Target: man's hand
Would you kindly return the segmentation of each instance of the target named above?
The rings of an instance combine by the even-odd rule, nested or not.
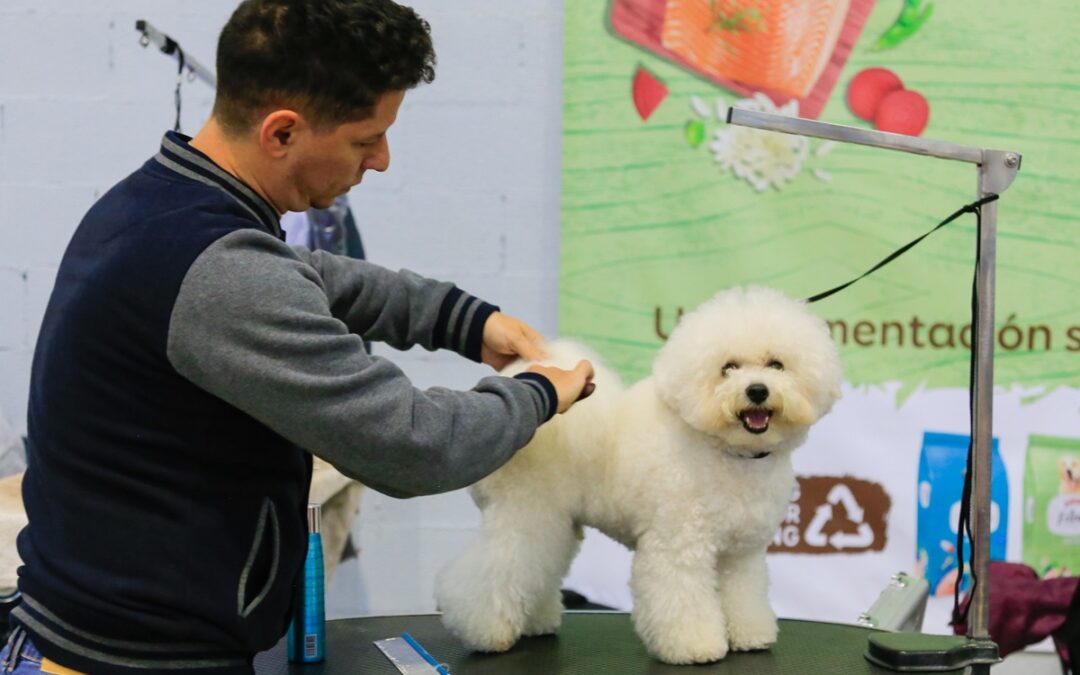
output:
[[[558,396],[557,412],[561,414],[567,411],[574,403],[587,397],[593,392],[595,385],[591,382],[594,372],[592,364],[586,360],[581,360],[573,370],[565,370],[549,366],[533,365],[527,368],[526,371],[540,374],[546,377],[553,384]]]
[[[516,359],[521,358],[528,361],[540,360],[546,356],[543,350],[543,338],[538,332],[523,322],[499,312],[493,312],[484,324],[481,354],[482,362],[500,371]]]

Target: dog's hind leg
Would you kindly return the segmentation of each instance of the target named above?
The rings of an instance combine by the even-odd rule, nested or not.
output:
[[[492,504],[484,511],[484,525],[478,539],[471,543],[461,555],[439,574],[436,580],[436,599],[446,628],[470,648],[479,651],[498,652],[510,649],[526,631],[549,632],[557,628],[559,619],[555,617],[552,590],[556,593],[578,542],[570,518],[559,514],[537,510],[538,501],[526,499],[512,504]],[[561,618],[561,599],[558,599],[559,618]]]
[[[724,608],[728,618],[728,629],[730,645],[733,650],[740,651],[764,649],[776,642],[778,629],[777,619],[769,603],[767,569],[764,549],[744,555],[731,555],[721,556],[718,561],[719,585]]]
[[[722,659],[728,652],[726,617],[716,585],[715,555],[708,546],[686,546],[688,539],[665,540],[647,535],[640,540],[632,563],[631,586],[634,601],[633,620],[638,633],[651,653],[661,661],[677,665],[712,662]]]

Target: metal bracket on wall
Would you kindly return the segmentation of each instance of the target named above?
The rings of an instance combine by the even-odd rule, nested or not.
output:
[[[136,20],[135,27],[141,34],[139,41],[145,47],[154,44],[164,53],[178,59],[183,53],[183,65],[188,74],[189,78],[198,78],[216,89],[216,77],[214,73],[181,49],[178,43],[168,35],[162,32],[145,20]]]

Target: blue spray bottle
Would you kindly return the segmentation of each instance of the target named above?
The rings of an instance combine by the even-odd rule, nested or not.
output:
[[[299,591],[293,616],[287,635],[287,657],[290,662],[307,663],[318,662],[324,660],[325,650],[324,567],[321,534],[321,508],[319,504],[309,503],[307,509],[308,533],[308,546],[301,587]]]

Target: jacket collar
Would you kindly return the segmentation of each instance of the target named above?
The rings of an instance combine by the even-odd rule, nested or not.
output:
[[[284,238],[280,225],[280,219],[275,208],[251,188],[216,164],[209,157],[189,145],[192,138],[174,131],[168,131],[164,136],[160,151],[154,158],[160,164],[168,170],[190,179],[218,188],[237,202],[270,232],[280,238]]]

